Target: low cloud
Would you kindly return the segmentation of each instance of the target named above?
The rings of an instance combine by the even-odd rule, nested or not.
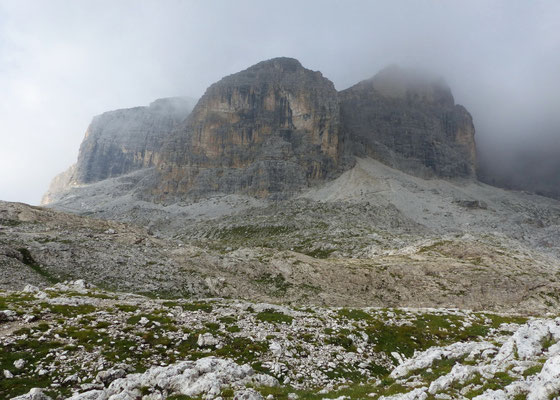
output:
[[[457,100],[473,114],[484,175],[496,180],[538,180],[553,185],[560,148],[558,144],[560,121],[557,110],[559,103],[560,37],[557,33],[557,23],[560,19],[560,3],[555,1],[472,1],[467,3],[432,1],[315,1],[297,2],[222,1],[206,2],[168,0],[71,2],[52,0],[48,2],[0,0],[0,122],[0,199],[37,204],[53,176],[75,161],[80,142],[92,116],[107,110],[146,104],[159,97],[182,95],[197,97],[214,81],[262,60],[278,56],[296,57],[308,68],[322,71],[340,90],[371,76],[387,65],[395,64],[432,71],[445,77]]]

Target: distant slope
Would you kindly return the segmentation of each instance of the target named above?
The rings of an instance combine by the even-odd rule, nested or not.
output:
[[[200,201],[163,206],[128,197],[126,208],[116,202],[123,198],[111,198],[111,185],[92,202],[106,201],[93,210],[88,206],[72,211],[149,226],[156,238],[142,229],[3,202],[0,243],[3,250],[0,263],[21,271],[27,268],[20,249],[25,248],[40,267],[55,279],[82,278],[105,287],[171,295],[208,296],[227,296],[266,301],[343,305],[449,307],[536,312],[557,309],[560,305],[560,202],[538,196],[506,191],[470,181],[427,180],[408,175],[371,159],[360,159],[355,167],[335,180],[301,194],[299,198],[282,201],[260,201],[240,196],[220,196]],[[79,189],[72,204],[79,204],[108,181],[101,182]],[[4,286],[21,286],[27,279],[4,268]],[[125,176],[115,180],[126,187]]]

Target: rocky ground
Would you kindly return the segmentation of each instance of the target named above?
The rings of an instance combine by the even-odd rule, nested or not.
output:
[[[414,178],[370,160],[359,160],[355,168],[331,182],[288,200],[266,202],[241,196],[218,196],[204,201],[167,205],[144,202],[134,194],[134,181],[147,171],[78,188],[54,206],[59,210],[0,201],[0,311],[0,363],[0,399],[23,395],[25,399],[65,398],[88,399],[182,399],[195,398],[280,399],[363,398],[426,399],[558,399],[560,279],[560,202],[533,195],[503,191],[473,181],[455,182]]]
[[[0,203],[0,288],[22,289],[25,284],[46,285],[69,279],[83,279],[100,287],[121,291],[167,296],[240,298],[262,302],[343,306],[443,307],[538,313],[557,310],[560,305],[560,202],[524,193],[509,192],[471,181],[459,182],[420,179],[395,170],[369,159],[361,159],[355,167],[332,182],[311,189],[290,200],[268,202],[241,196],[220,196],[196,202],[167,205],[141,201],[133,194],[134,181],[146,171],[77,188],[53,207],[64,212],[12,203]]]
[[[83,281],[61,283],[43,290],[30,286],[21,291],[0,291],[0,340],[3,350],[0,356],[0,398],[29,394],[20,398],[127,399],[199,398],[288,399],[352,398],[439,399],[463,398],[546,399],[560,395],[560,319],[551,315],[542,318],[445,309],[333,308],[312,306],[301,308],[218,298],[199,300],[162,300],[89,288]]]
[[[0,288],[21,289],[28,283],[42,287],[65,280],[80,278],[106,289],[169,297],[231,297],[263,302],[341,306],[444,307],[536,313],[557,310],[560,299],[560,279],[557,261],[552,255],[531,248],[500,233],[474,236],[466,233],[438,233],[407,220],[396,210],[383,212],[383,207],[358,203],[320,203],[305,199],[294,202],[291,208],[266,207],[215,219],[194,223],[172,236],[159,234],[130,224],[93,219],[15,203],[0,203]],[[370,220],[375,220],[376,228],[371,227]]]

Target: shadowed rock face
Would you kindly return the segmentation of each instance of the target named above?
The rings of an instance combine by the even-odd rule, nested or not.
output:
[[[472,118],[465,108],[455,104],[450,90],[443,82],[430,79],[393,66],[385,69],[371,79],[363,81],[350,88],[340,92],[341,123],[345,138],[346,151],[354,155],[362,156],[369,155],[393,167],[415,175],[426,177],[432,176],[447,177],[475,177],[476,156]]]
[[[161,176],[161,182],[155,192],[162,196],[187,194],[193,196],[214,192],[251,194],[261,197],[272,195],[288,195],[317,180],[323,179],[337,169],[339,153],[339,112],[337,94],[333,84],[320,73],[305,69],[297,60],[288,58],[276,58],[255,65],[242,72],[229,76],[210,86],[193,111],[186,123],[176,130],[164,147],[162,158],[157,163]]]
[[[52,180],[48,190],[41,200],[41,204],[49,204],[57,201],[69,191],[74,185],[88,184],[123,175],[144,168],[153,167],[160,156],[161,151],[165,138],[169,136],[174,127],[188,116],[193,106],[194,101],[187,98],[177,97],[159,99],[153,102],[147,107],[138,107],[107,112],[93,118],[87,130],[80,149],[77,163],[58,175]]]
[[[86,132],[84,140],[81,145],[78,160],[73,178],[79,183],[90,183],[117,176],[139,169],[153,166],[159,158],[163,142],[175,125],[184,120],[188,115],[192,106],[192,102],[184,98],[167,98],[154,101],[149,107],[139,107],[108,112],[94,118]]]

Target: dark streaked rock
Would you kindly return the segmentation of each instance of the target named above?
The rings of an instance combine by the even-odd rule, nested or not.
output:
[[[434,176],[450,178],[455,177],[476,177],[476,154],[474,138],[474,126],[470,115],[464,107],[455,104],[450,89],[440,80],[436,80],[393,66],[385,69],[372,78],[361,82],[340,93],[341,121],[344,134],[346,151],[351,154],[361,156],[370,156],[383,162],[390,166],[412,174],[427,177]]]

